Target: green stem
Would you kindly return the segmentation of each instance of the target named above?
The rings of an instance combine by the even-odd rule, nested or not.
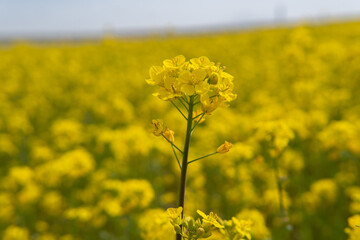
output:
[[[203,114],[204,113],[201,113],[199,114],[194,117],[193,116],[193,120],[194,120]]]
[[[284,180],[280,179],[280,175],[278,166],[277,161],[279,158],[278,156],[275,160],[275,158],[272,158],[277,185],[279,198],[280,218],[281,216],[284,226],[285,234],[286,234],[284,239],[290,239],[290,234],[292,230],[292,227],[289,222],[289,216],[284,204],[283,187],[283,181]],[[280,155],[281,156],[282,152]]]
[[[185,196],[186,178],[188,163],[188,157],[190,144],[192,128],[192,124],[193,104],[193,98],[194,97],[190,96],[189,104],[189,108],[187,120],[187,128],[185,141],[183,155],[182,166],[181,173],[181,177],[179,193],[179,207],[181,206],[183,210],[181,214],[182,219],[184,214]],[[181,234],[177,234],[176,236],[176,240],[182,240],[182,238]],[[181,232],[182,230],[182,224],[181,227]]]
[[[200,99],[199,95],[195,95],[194,100],[193,106],[194,104],[194,106],[198,104],[199,102],[200,104],[200,100],[199,97]]]
[[[187,111],[188,111],[188,108],[184,102],[182,101],[185,101],[181,99],[183,98],[178,98],[179,102],[184,106]]]
[[[188,162],[189,165],[191,163],[197,161],[210,156],[217,154],[219,152],[215,152],[208,154],[204,156],[197,158]]]
[[[177,161],[180,168],[181,170],[182,167],[177,155],[175,149],[173,145],[172,146],[173,152],[175,156]]]
[[[161,135],[174,147],[180,152],[183,154],[183,151],[182,151],[172,142],[163,134]]]
[[[178,107],[176,104],[171,101],[171,102],[173,105],[181,114],[186,120],[188,120],[184,114]]]
[[[272,158],[274,169],[276,179],[277,183],[278,192],[279,196],[279,204],[281,217],[284,217],[284,219],[287,215],[284,204],[283,195],[283,190],[282,181],[280,179],[279,169],[277,164],[277,160],[273,158]]]
[[[203,117],[204,117],[205,113],[202,113],[202,115],[198,121],[197,120],[195,124],[192,128],[191,131],[193,131],[198,124],[199,124]]]

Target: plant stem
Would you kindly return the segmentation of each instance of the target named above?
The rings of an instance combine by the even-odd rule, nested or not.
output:
[[[173,143],[163,134],[161,134],[167,142],[168,142],[174,147],[181,153],[183,154],[183,152]]]
[[[213,155],[218,153],[219,152],[214,152],[203,156],[190,161],[187,163],[190,164],[191,163],[202,159]]]
[[[194,120],[203,114],[203,112],[199,114],[194,117],[193,116],[193,120]]]
[[[273,164],[274,168],[275,176],[277,183],[279,198],[279,205],[281,217],[285,218],[287,217],[287,213],[285,209],[283,198],[283,191],[282,182],[280,178],[279,169],[277,163],[277,159],[276,159],[272,157]]]
[[[184,114],[178,107],[175,103],[171,101],[171,102],[173,105],[180,113],[186,120],[188,120]]]
[[[278,191],[279,199],[280,216],[282,219],[284,226],[285,234],[286,238],[283,239],[289,239],[292,229],[292,227],[290,223],[289,215],[286,209],[284,204],[283,185],[283,179],[280,178],[279,168],[278,165],[277,161],[280,157],[276,157],[278,158],[272,158],[274,169],[275,176],[276,178]],[[280,156],[283,154],[281,152]]]
[[[185,105],[188,103],[184,102],[186,103],[182,102],[185,101],[181,99],[183,98],[178,98],[179,102],[184,106],[187,111],[188,111],[188,106]]]
[[[181,170],[182,167],[177,155],[175,149],[173,145],[172,144],[172,149],[177,161],[180,168]]]
[[[199,124],[203,117],[204,117],[205,113],[202,113],[202,114],[199,120],[197,121],[196,122],[194,126],[193,126],[191,130],[193,131],[198,124]]]
[[[194,101],[192,96],[190,96],[189,104],[189,108],[187,120],[187,127],[186,136],[183,153],[182,167],[181,170],[181,177],[179,193],[179,207],[181,206],[183,210],[182,211],[181,216],[183,219],[184,211],[185,196],[186,178],[188,162],[188,158],[190,143],[192,128],[193,101]],[[177,234],[176,236],[176,240],[182,240],[182,238],[181,234]],[[181,232],[182,230],[182,224],[181,227]]]

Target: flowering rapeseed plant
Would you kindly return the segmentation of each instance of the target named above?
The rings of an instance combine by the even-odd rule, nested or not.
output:
[[[219,107],[227,107],[226,103],[233,100],[237,97],[233,92],[233,76],[225,72],[225,67],[210,61],[207,57],[192,58],[188,62],[182,54],[171,59],[164,60],[162,66],[155,66],[151,67],[149,73],[151,78],[146,80],[147,84],[158,86],[158,90],[153,95],[158,97],[163,100],[170,101],[173,105],[185,119],[187,123],[186,137],[183,151],[175,145],[174,132],[165,126],[162,119],[152,120],[152,133],[156,136],[162,136],[171,144],[174,154],[181,169],[181,179],[179,197],[180,218],[184,218],[185,192],[187,168],[188,164],[218,153],[227,153],[233,145],[227,141],[214,152],[198,158],[189,161],[188,158],[191,135],[196,126],[203,121],[205,115],[209,115]],[[176,224],[177,239],[181,239],[184,235],[188,239],[192,239],[191,235],[182,232],[183,224]],[[175,149],[182,154],[182,162],[181,164]],[[203,232],[200,236],[210,236],[211,232]]]
[[[208,216],[203,212],[199,210],[196,212],[202,217],[201,221],[198,217],[196,220],[190,216],[182,217],[182,207],[177,208],[171,208],[167,209],[167,213],[171,224],[173,225],[175,232],[182,236],[184,239],[191,240],[195,240],[204,238],[208,238],[211,236],[213,231],[217,231],[221,233],[221,239],[232,240],[251,240],[251,234],[250,234],[252,222],[248,220],[240,220],[233,216],[231,220],[226,220],[224,221],[211,211]]]

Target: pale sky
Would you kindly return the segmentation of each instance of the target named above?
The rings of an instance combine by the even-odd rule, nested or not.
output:
[[[231,26],[251,24],[261,22],[274,22],[275,20],[300,21],[305,19],[334,18],[350,16],[360,18],[360,0],[249,0],[245,1],[241,0],[138,0],[127,1],[122,0],[0,0],[0,38],[34,36],[38,37],[45,36],[80,36],[84,34],[102,35],[104,31],[110,29],[116,33],[143,32],[149,32],[161,29],[179,30],[209,28],[219,26]]]

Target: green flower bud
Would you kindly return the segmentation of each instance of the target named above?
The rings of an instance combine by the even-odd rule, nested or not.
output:
[[[201,227],[197,229],[197,235],[198,237],[202,237],[202,236],[205,232],[205,230]]]
[[[174,227],[174,229],[177,234],[181,234],[181,227],[177,224],[175,224]]]
[[[193,219],[189,217],[190,218],[187,218],[188,227],[189,229],[193,229],[194,227],[194,220]]]

